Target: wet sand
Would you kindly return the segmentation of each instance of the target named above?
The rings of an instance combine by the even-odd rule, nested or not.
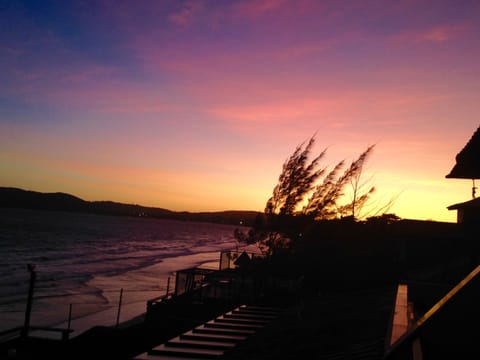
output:
[[[165,295],[167,290],[168,278],[170,278],[169,294],[174,291],[175,283],[175,272],[183,268],[196,267],[200,267],[210,269],[218,269],[219,263],[218,259],[219,255],[218,251],[217,252],[202,253],[164,259],[163,261],[145,268],[140,269],[116,276],[108,276],[96,277],[88,284],[100,289],[107,299],[110,306],[103,310],[84,316],[72,319],[69,327],[73,330],[71,337],[75,337],[95,326],[103,326],[114,327],[117,325],[118,307],[120,300],[120,289],[125,288],[134,290],[125,290],[122,294],[122,302],[120,310],[119,323],[119,327],[123,328],[133,323],[141,321],[145,316],[147,301],[154,298]],[[131,284],[142,284],[146,282],[145,277],[152,273],[156,274],[155,279],[158,283],[158,291],[144,290],[135,291]],[[62,328],[68,328],[68,321],[65,321],[55,326]]]

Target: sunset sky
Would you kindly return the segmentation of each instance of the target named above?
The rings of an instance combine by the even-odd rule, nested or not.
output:
[[[455,222],[456,214],[445,207],[471,199],[472,180],[446,179],[457,155],[480,124],[480,0],[441,0],[308,0],[88,1],[26,1],[0,0],[0,185],[44,192],[66,192],[88,200],[110,200],[185,211],[263,210],[280,173],[283,163],[299,144],[316,134],[315,154],[328,147],[324,165],[331,168],[340,160],[352,161],[371,144],[376,145],[363,175],[377,190],[372,208],[395,200],[389,211],[403,218]]]

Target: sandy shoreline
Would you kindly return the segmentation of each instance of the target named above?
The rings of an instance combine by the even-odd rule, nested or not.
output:
[[[122,303],[120,308],[119,327],[124,327],[129,324],[142,320],[146,309],[147,300],[167,294],[168,278],[170,278],[169,294],[175,290],[175,272],[182,269],[193,267],[199,267],[218,270],[220,251],[185,255],[171,258],[166,258],[156,264],[120,275],[112,276],[99,276],[90,281],[88,285],[100,289],[108,301],[108,308],[76,318],[72,317],[70,327],[73,331],[70,337],[75,337],[94,326],[110,326],[115,327],[117,323],[118,309],[120,297],[120,289],[123,288]],[[136,289],[134,285],[145,281],[145,277],[151,277],[155,273],[155,280],[158,284],[156,290]],[[55,327],[68,328],[68,321],[66,320],[55,325]]]
[[[123,274],[111,277],[105,276],[95,277],[89,285],[99,288],[109,300],[110,308],[71,320],[72,337],[76,337],[94,326],[108,326],[115,327],[117,323],[120,289],[124,288],[118,326],[122,328],[142,321],[144,317],[148,300],[165,295],[169,286],[169,293],[173,293],[175,289],[175,273],[180,270],[194,267],[198,267],[215,270],[219,268],[219,264],[221,251],[211,251],[163,259],[161,262]],[[129,291],[133,284],[144,282],[146,276],[153,276],[158,285],[156,290],[149,290]],[[259,252],[255,245],[232,248],[231,251],[238,251]],[[63,328],[68,328],[68,322],[64,321],[55,326]],[[167,284],[170,277],[170,285]]]

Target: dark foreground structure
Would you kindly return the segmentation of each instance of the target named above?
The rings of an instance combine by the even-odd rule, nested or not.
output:
[[[273,359],[309,358],[322,359],[438,359],[447,355],[451,358],[480,358],[480,332],[476,329],[480,316],[480,280],[478,232],[453,224],[401,220],[391,223],[326,223],[311,231],[307,239],[291,253],[264,258],[244,253],[222,253],[219,270],[185,269],[177,271],[174,294],[150,300],[143,317],[116,327],[95,327],[71,339],[66,332],[57,340],[34,337],[33,332],[23,331],[16,337],[6,333],[0,334],[0,357],[23,359],[78,359],[91,358],[148,360],[174,358]]]

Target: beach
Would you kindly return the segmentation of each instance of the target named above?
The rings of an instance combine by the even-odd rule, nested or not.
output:
[[[174,291],[176,270],[198,266],[217,267],[221,251],[228,250],[239,246],[233,236],[234,227],[230,225],[136,218],[18,209],[0,209],[0,238],[3,248],[0,265],[0,314],[2,318],[0,331],[4,331],[24,324],[30,274],[27,270],[27,263],[35,267],[36,279],[34,287],[30,325],[38,326],[68,327],[70,318],[70,327],[73,331],[72,336],[76,336],[90,327],[98,325],[115,326],[117,321],[124,322],[145,312],[148,299],[165,295],[170,277],[170,292]],[[118,308],[122,291],[122,299],[119,317]]]
[[[143,284],[148,281],[151,281],[152,273],[159,286],[159,290],[155,291],[139,291],[131,290],[124,293],[126,301],[122,301],[120,308],[119,325],[123,327],[132,324],[137,319],[142,320],[146,311],[147,301],[154,298],[167,294],[168,279],[170,278],[170,282],[169,293],[173,293],[175,289],[175,272],[182,269],[194,267],[200,267],[210,269],[218,269],[220,252],[207,252],[165,259],[161,262],[151,266],[113,277],[103,276],[96,277],[92,280],[90,285],[102,289],[102,293],[109,297],[107,301],[111,304],[118,304],[116,306],[72,320],[71,327],[73,331],[70,337],[74,337],[95,326],[116,326],[117,322],[118,310],[118,306],[120,299],[120,290],[114,291],[114,289],[132,289],[132,285],[137,284]],[[59,328],[68,328],[68,322],[65,321],[55,325]]]

